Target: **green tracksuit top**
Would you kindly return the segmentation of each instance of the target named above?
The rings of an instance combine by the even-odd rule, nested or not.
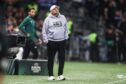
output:
[[[35,22],[32,17],[28,16],[21,22],[20,26],[19,24],[19,29],[25,34],[30,34],[30,37],[29,38],[33,41],[37,40],[38,38],[36,32],[36,27]]]

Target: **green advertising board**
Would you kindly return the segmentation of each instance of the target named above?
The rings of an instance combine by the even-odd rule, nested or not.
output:
[[[7,74],[12,75],[48,75],[47,62],[47,60],[9,60],[8,66],[7,71],[6,69]]]

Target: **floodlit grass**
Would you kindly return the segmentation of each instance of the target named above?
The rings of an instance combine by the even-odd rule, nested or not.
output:
[[[47,80],[48,76],[6,76],[4,83],[5,84],[126,84],[126,65],[124,64],[119,64],[121,65],[115,64],[111,64],[95,63],[90,63],[74,62],[66,62],[65,66],[64,75],[66,76],[67,80],[63,81],[56,81],[58,80],[53,81],[49,81]],[[58,71],[57,69],[58,67],[56,63],[55,68],[55,75],[57,78],[57,71]]]

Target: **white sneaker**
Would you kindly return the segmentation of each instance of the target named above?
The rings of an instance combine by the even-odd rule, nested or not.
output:
[[[51,80],[49,81],[54,80],[55,80],[55,77],[53,76],[49,76],[48,80]]]
[[[58,76],[57,80],[66,80],[64,76],[63,75],[59,75],[61,76]]]

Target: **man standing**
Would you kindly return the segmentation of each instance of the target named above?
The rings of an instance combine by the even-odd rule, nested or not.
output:
[[[53,74],[54,58],[57,51],[58,53],[59,67],[58,72],[58,76],[57,80],[65,80],[65,77],[63,75],[64,64],[65,58],[65,42],[68,38],[68,34],[67,21],[64,15],[60,14],[59,11],[59,6],[55,5],[54,5],[50,7],[50,13],[46,19],[45,20],[43,26],[42,35],[43,33],[43,42],[47,44],[48,58],[48,64],[49,76],[48,80],[55,80],[54,74]]]
[[[19,26],[19,28],[24,34],[28,36],[28,38],[25,45],[23,55],[23,59],[27,59],[29,55],[29,52],[32,51],[33,55],[33,59],[37,59],[38,55],[37,47],[36,44],[37,42],[40,43],[40,41],[37,36],[36,31],[35,21],[33,19],[34,15],[35,17],[36,12],[34,8],[32,8],[28,10],[28,15],[22,22]]]

